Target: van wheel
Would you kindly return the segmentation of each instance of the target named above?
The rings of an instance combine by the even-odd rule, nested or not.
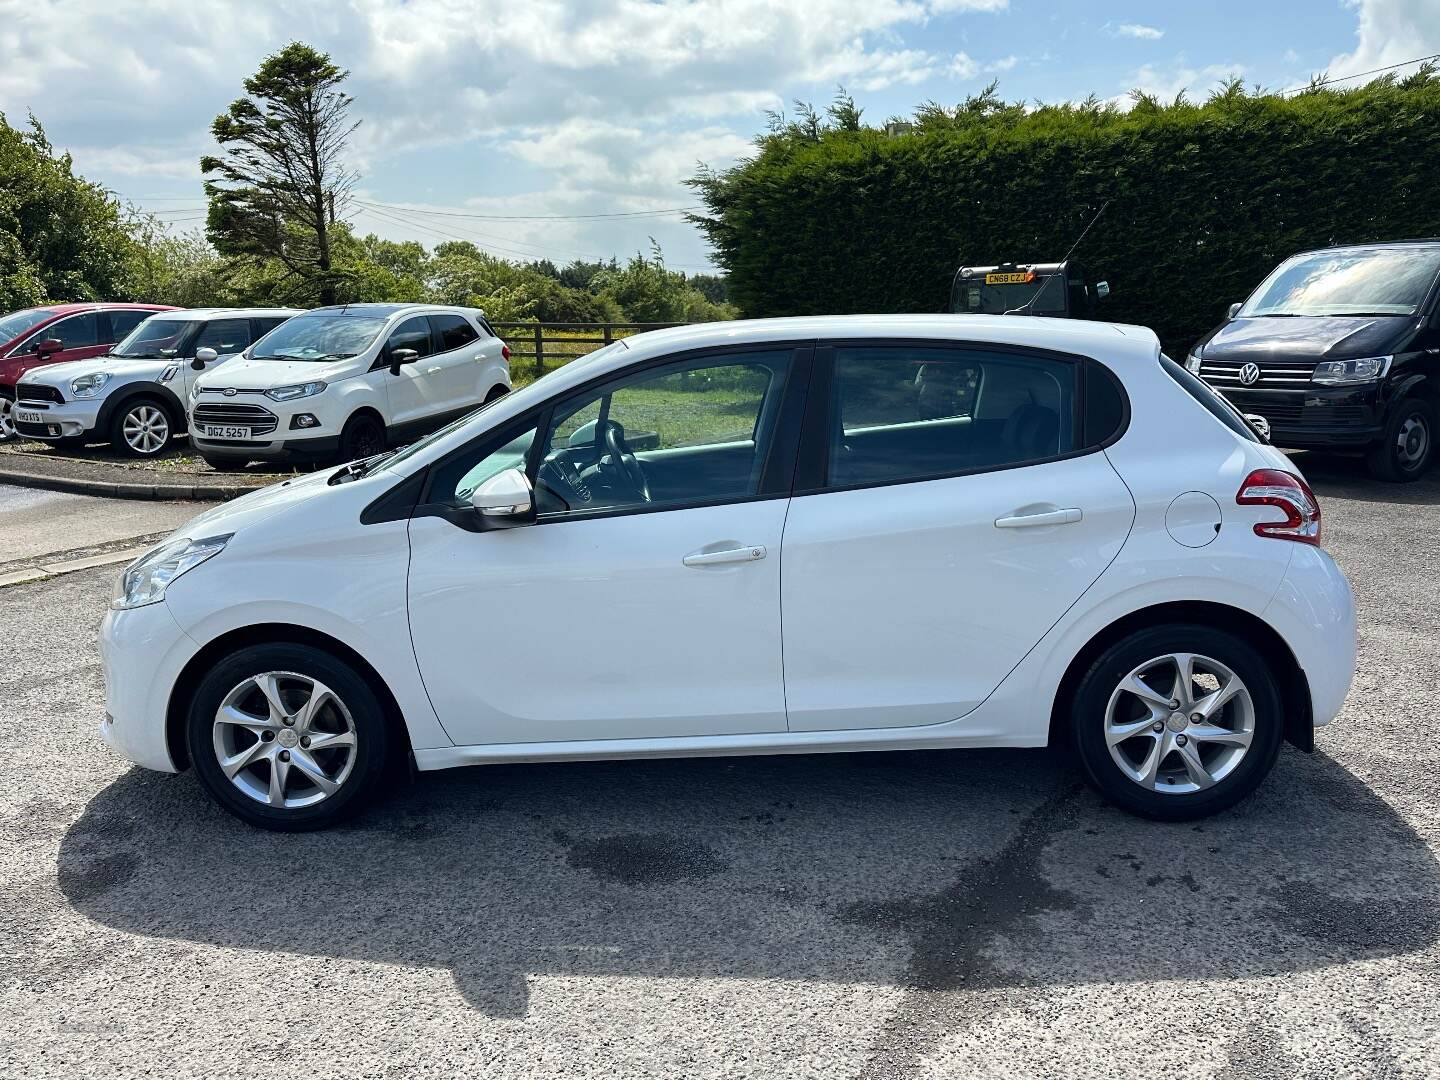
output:
[[[1082,677],[1073,701],[1071,732],[1077,754],[1090,781],[1108,801],[1131,812],[1156,819],[1180,821],[1204,817],[1227,809],[1255,790],[1274,765],[1283,736],[1283,711],[1275,675],[1259,652],[1240,638],[1202,625],[1170,625],[1138,631],[1107,649]]]
[[[138,398],[121,405],[111,423],[109,438],[114,449],[125,456],[145,458],[157,456],[169,446],[174,424],[167,407],[161,402],[152,398]]]
[[[340,441],[340,461],[347,462],[363,459],[382,452],[386,449],[385,429],[371,413],[358,413],[350,418],[343,428]]]
[[[251,825],[277,831],[295,832],[327,828],[356,814],[380,790],[390,749],[390,737],[382,706],[362,675],[329,653],[302,644],[272,643],[243,648],[222,659],[203,677],[189,705],[186,733],[188,751],[201,783],[223,808]]]
[[[1418,480],[1424,474],[1432,460],[1436,427],[1435,407],[1421,398],[1407,398],[1393,408],[1382,439],[1367,454],[1367,465],[1372,477],[1391,482],[1408,482]]]

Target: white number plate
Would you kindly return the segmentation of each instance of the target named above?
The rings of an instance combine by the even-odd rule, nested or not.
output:
[[[252,437],[251,431],[248,427],[234,426],[206,425],[205,430],[206,437],[224,439],[248,439]]]
[[[43,423],[43,416],[40,412],[17,410],[15,414],[16,420],[20,422],[37,423],[35,424]]]

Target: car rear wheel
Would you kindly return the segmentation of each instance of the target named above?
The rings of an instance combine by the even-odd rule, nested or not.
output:
[[[174,422],[167,407],[160,401],[150,398],[141,398],[126,403],[120,407],[111,423],[110,442],[116,451],[127,456],[140,458],[153,457],[163,452],[169,445],[174,428]]]
[[[1163,820],[1192,820],[1227,809],[1255,790],[1274,765],[1283,736],[1283,711],[1276,678],[1265,658],[1244,640],[1213,628],[1193,625],[1170,625],[1138,631],[1107,649],[1083,676],[1074,698],[1071,722],[1075,750],[1090,781],[1108,801],[1131,812]]]
[[[1418,398],[1409,398],[1402,401],[1392,410],[1381,441],[1367,454],[1367,465],[1372,475],[1379,479],[1394,482],[1412,482],[1423,476],[1432,461],[1436,429],[1436,411],[1428,401]]]
[[[0,442],[16,439],[17,433],[14,424],[13,410],[14,398],[8,391],[0,389]]]
[[[190,704],[186,733],[189,753],[200,781],[223,808],[250,824],[275,831],[304,831],[326,828],[354,815],[378,792],[386,772],[390,741],[382,705],[363,677],[346,663],[319,649],[299,644],[275,643],[242,648],[214,665],[200,683]]]

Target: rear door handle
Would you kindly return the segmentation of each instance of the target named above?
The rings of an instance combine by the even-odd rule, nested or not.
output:
[[[1078,508],[1066,508],[1052,511],[1015,515],[998,518],[993,522],[996,528],[1017,528],[1058,525],[1077,522],[1082,519],[1084,513]]]
[[[688,567],[700,567],[719,564],[752,562],[765,558],[768,550],[763,546],[756,545],[724,549],[717,551],[695,551],[683,557],[683,564]]]

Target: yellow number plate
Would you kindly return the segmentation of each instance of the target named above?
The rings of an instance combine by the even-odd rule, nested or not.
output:
[[[1027,272],[1007,272],[1003,273],[986,273],[985,278],[985,285],[1024,283],[1027,277]]]

